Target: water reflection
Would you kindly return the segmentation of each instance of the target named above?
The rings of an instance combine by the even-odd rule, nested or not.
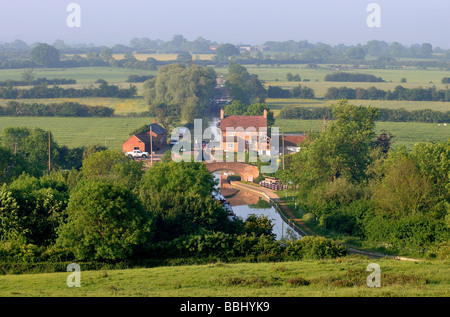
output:
[[[249,215],[254,214],[257,216],[263,215],[270,219],[274,225],[273,230],[277,240],[284,239],[291,240],[300,238],[300,235],[285,223],[275,208],[266,201],[255,195],[242,191],[237,190],[232,188],[227,180],[228,176],[235,174],[229,171],[220,171],[213,174],[219,183],[218,189],[230,204],[235,215],[245,220]]]

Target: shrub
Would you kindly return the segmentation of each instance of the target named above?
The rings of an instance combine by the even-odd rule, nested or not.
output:
[[[327,259],[339,257],[346,255],[347,251],[345,247],[333,241],[333,240],[322,237],[305,236],[301,240],[289,241],[286,244],[284,252],[285,257],[292,259]]]

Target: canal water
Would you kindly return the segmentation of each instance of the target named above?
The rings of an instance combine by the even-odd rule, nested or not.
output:
[[[296,232],[286,223],[284,221],[276,210],[270,203],[259,197],[253,194],[231,188],[229,184],[226,180],[228,176],[233,174],[233,172],[227,171],[219,171],[214,173],[215,178],[218,179],[220,191],[225,197],[230,204],[235,215],[245,220],[249,216],[253,214],[257,216],[263,215],[272,221],[273,227],[273,232],[276,236],[276,240],[294,240],[302,237]]]

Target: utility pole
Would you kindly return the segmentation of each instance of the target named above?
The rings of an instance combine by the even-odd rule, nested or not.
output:
[[[51,149],[50,138],[51,140],[50,135],[50,129],[48,132],[48,168],[50,172],[51,168]]]
[[[283,131],[282,134],[282,140],[283,156],[283,171],[285,168],[285,135]]]
[[[150,149],[151,163],[151,167],[153,167],[153,151],[152,147],[153,149],[152,144],[153,146],[152,137],[152,125],[150,125]]]

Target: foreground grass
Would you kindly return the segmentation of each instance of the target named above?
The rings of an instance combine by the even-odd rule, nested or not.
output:
[[[249,263],[227,264],[221,262],[205,265],[199,265],[104,271],[84,271],[81,264],[81,287],[69,288],[66,281],[70,273],[61,273],[0,276],[0,296],[7,297],[13,296],[54,297],[108,297],[112,296],[133,297],[149,296],[176,297],[256,297],[341,296],[357,297],[394,296],[450,296],[450,267],[448,262],[407,262],[385,259],[377,260],[353,256],[329,260],[309,260],[290,262],[250,264]],[[369,288],[366,283],[368,275],[373,272],[366,272],[369,263],[378,263],[381,269],[381,288]]]

